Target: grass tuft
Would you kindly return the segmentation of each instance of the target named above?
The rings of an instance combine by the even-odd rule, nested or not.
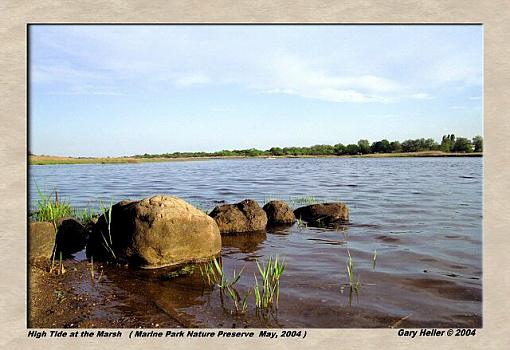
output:
[[[278,309],[280,286],[280,279],[285,269],[285,265],[284,261],[278,262],[278,255],[274,260],[270,257],[267,265],[261,264],[257,261],[256,261],[261,280],[261,285],[259,285],[257,277],[255,274],[255,285],[254,289],[256,308],[264,310],[269,310],[273,308]]]
[[[51,195],[48,195],[42,192],[34,180],[35,185],[39,198],[37,202],[37,208],[34,217],[36,221],[46,221],[54,223],[60,218],[72,216],[73,212],[71,205],[67,202],[63,202],[58,199],[58,192],[55,191],[55,199],[53,200]]]
[[[234,269],[233,279],[228,279],[225,274],[222,267],[217,259],[213,257],[205,267],[200,267],[200,272],[203,280],[209,285],[217,285],[221,289],[231,287],[236,284],[239,280],[244,269],[244,266],[241,270],[237,275]]]

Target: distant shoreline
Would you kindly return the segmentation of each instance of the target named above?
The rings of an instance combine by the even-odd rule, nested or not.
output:
[[[395,153],[382,153],[358,155],[342,155],[338,156],[332,155],[323,155],[283,156],[256,156],[252,157],[240,156],[195,157],[169,158],[155,158],[121,157],[74,157],[48,156],[30,155],[28,158],[28,165],[48,165],[71,164],[131,164],[151,162],[168,162],[191,161],[222,159],[254,159],[252,158],[267,159],[294,158],[386,158],[409,157],[413,158],[420,157],[482,157],[483,153],[478,152],[468,153],[449,153],[438,151],[425,151],[421,152]]]

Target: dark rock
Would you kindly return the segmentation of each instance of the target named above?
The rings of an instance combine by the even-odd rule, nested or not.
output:
[[[326,225],[334,223],[345,223],[349,221],[349,211],[347,206],[343,203],[337,202],[329,203],[315,204],[299,208],[294,211],[295,217],[314,224],[322,224]]]
[[[86,245],[88,237],[88,232],[85,226],[80,223],[79,221],[74,218],[62,218],[57,221],[56,250],[57,258],[61,252],[63,256],[68,256],[84,249]]]
[[[273,226],[276,225],[291,224],[295,222],[296,218],[291,208],[283,201],[278,200],[274,200],[269,202],[264,205],[263,209],[266,213],[268,220],[268,224]]]
[[[49,259],[52,257],[55,245],[56,235],[54,227],[52,223],[48,222],[31,222],[29,226],[28,235],[28,243],[29,249],[28,254],[29,260],[31,263],[36,260],[42,258]]]
[[[178,198],[167,196],[156,196],[138,201],[123,201],[116,204],[112,207],[110,230],[105,215],[100,217],[91,234],[87,246],[87,256],[96,259],[115,259],[119,262],[126,262],[144,268],[156,268],[168,266],[174,266],[190,262],[207,260],[219,254],[221,247],[221,238],[219,230],[214,220],[198,209]]]
[[[222,234],[248,232],[265,230],[267,223],[267,217],[265,212],[256,201],[247,199],[236,204],[226,204],[215,207],[209,215],[215,220]]]

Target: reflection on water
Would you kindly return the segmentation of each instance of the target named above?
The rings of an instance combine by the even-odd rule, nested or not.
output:
[[[267,238],[266,231],[255,231],[257,232],[234,234],[236,235],[224,235],[222,238],[222,246],[224,247],[237,248],[240,252],[245,253],[250,253],[258,250],[262,242],[264,242]]]
[[[30,177],[44,190],[58,189],[61,198],[67,199],[76,207],[98,206],[99,200],[137,199],[160,193],[178,196],[208,211],[221,201],[232,203],[248,198],[257,199],[261,204],[268,198],[286,199],[312,196],[321,201],[343,201],[349,206],[351,223],[336,227],[317,227],[296,223],[291,226],[269,228],[267,232],[223,237],[222,260],[225,272],[230,276],[244,267],[244,272],[236,287],[241,294],[253,289],[256,260],[266,263],[270,256],[284,257],[287,266],[281,281],[280,307],[274,318],[265,319],[257,316],[251,299],[248,311],[243,315],[234,314],[228,299],[222,300],[219,288],[204,286],[199,273],[164,280],[154,272],[110,268],[105,270],[105,289],[110,286],[123,291],[123,301],[113,309],[138,315],[145,313],[138,305],[156,305],[146,317],[170,317],[186,327],[388,327],[396,324],[400,327],[481,327],[482,302],[482,160],[478,158],[390,158],[384,159],[281,159],[270,161],[262,159],[104,165],[30,166]],[[348,279],[346,269],[348,250],[352,257],[356,276],[361,282],[361,288],[349,307],[349,293],[340,291]],[[31,206],[38,197],[30,180]],[[373,251],[377,249],[377,265],[373,268]]]

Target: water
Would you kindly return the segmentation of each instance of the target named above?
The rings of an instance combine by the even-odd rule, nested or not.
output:
[[[229,275],[245,266],[245,271],[237,286],[241,294],[254,285],[255,259],[265,261],[271,256],[286,257],[287,268],[281,282],[280,306],[277,313],[270,317],[257,316],[252,304],[245,315],[233,315],[228,300],[222,304],[219,290],[203,288],[199,276],[180,277],[172,281],[163,281],[152,273],[128,270],[110,270],[105,272],[106,282],[117,289],[127,291],[125,303],[136,309],[136,299],[150,299],[164,313],[178,318],[188,327],[363,327],[415,326],[430,327],[481,327],[482,317],[482,158],[378,158],[320,159],[252,159],[128,164],[30,166],[30,204],[32,209],[37,198],[33,181],[44,191],[58,190],[60,197],[68,200],[77,208],[98,207],[99,200],[106,202],[141,198],[157,194],[166,194],[178,196],[203,209],[212,209],[219,200],[231,203],[250,198],[262,204],[270,198],[291,199],[312,196],[321,201],[342,201],[350,207],[350,225],[338,230],[298,226],[269,230],[266,234],[223,237],[222,259],[225,270]],[[356,273],[362,284],[360,291],[349,296],[346,271],[347,251],[352,255]],[[375,249],[378,253],[375,270],[372,261]]]

